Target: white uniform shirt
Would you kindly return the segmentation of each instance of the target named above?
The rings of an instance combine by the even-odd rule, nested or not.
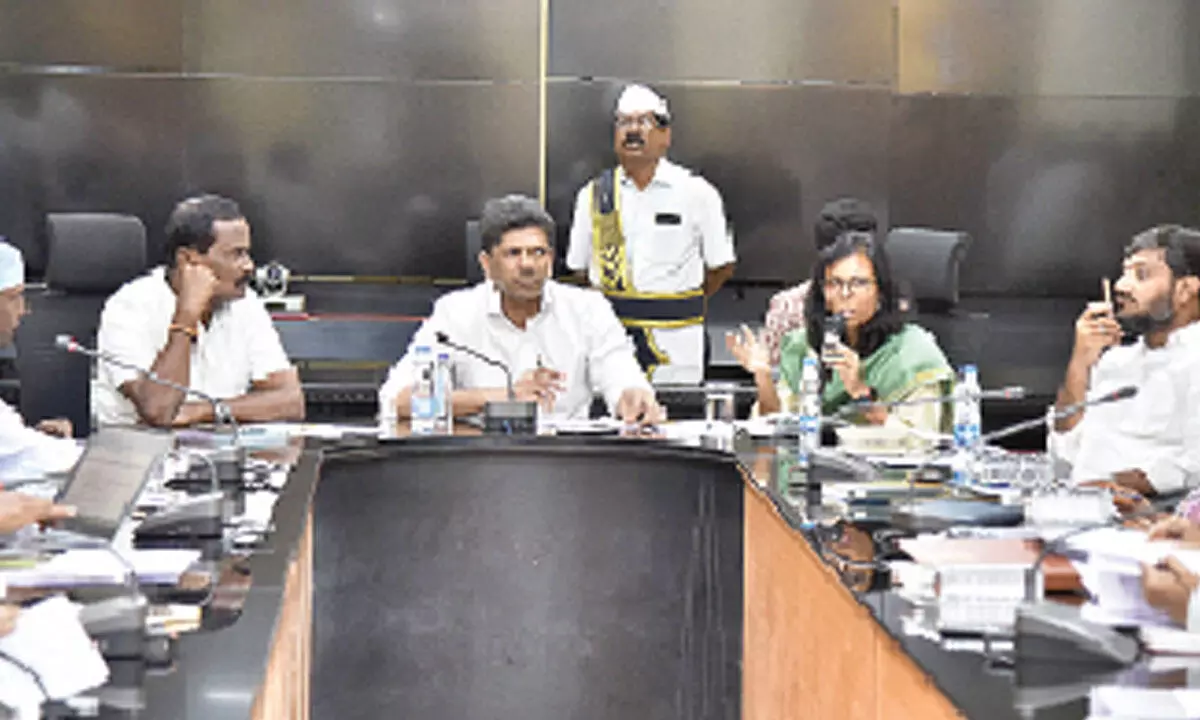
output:
[[[737,260],[729,234],[720,194],[708,181],[663,158],[659,163],[653,178],[643,191],[620,170],[620,223],[626,242],[626,256],[634,291],[672,293],[702,288],[707,270],[733,263]],[[703,326],[653,331],[655,340],[672,364],[656,369],[653,380],[657,383],[699,383],[703,377]],[[599,285],[599,269],[593,266],[592,187],[589,182],[577,195],[566,262],[568,267],[577,271],[587,270],[592,284]],[[680,217],[679,224],[666,224],[656,219],[670,214]]]
[[[264,380],[273,373],[292,368],[269,314],[256,294],[247,287],[245,297],[229,302],[214,312],[208,325],[200,324],[198,339],[193,343],[187,384],[220,399],[228,399],[248,393],[253,382]],[[160,267],[122,286],[106,303],[102,312],[98,334],[98,349],[137,366],[149,369],[168,340],[169,327],[176,308],[176,296],[166,280],[165,268]],[[134,404],[119,391],[121,384],[138,379],[138,373],[98,361],[97,379],[93,395],[94,412],[100,425],[137,423],[139,419]]]
[[[72,439],[50,436],[27,426],[19,413],[5,402],[0,401],[0,481],[36,478],[49,473],[65,472],[75,465],[82,451],[81,444]]]
[[[1050,434],[1050,450],[1057,457],[1071,464],[1071,479],[1076,482],[1108,479],[1114,472],[1141,469],[1160,493],[1200,485],[1200,322],[1172,332],[1163,348],[1149,349],[1142,340],[1132,345],[1108,349],[1092,369],[1088,397],[1096,397],[1132,384],[1139,389],[1134,397],[1088,408],[1079,423],[1070,432]]]
[[[499,291],[489,282],[447,294],[436,301],[431,316],[420,326],[403,358],[393,366],[380,392],[381,402],[392,402],[399,392],[412,385],[412,355],[415,347],[426,344],[436,353],[441,352],[435,337],[438,332],[444,332],[450,340],[509,365],[515,382],[526,372],[536,368],[540,356],[543,366],[565,373],[565,391],[559,395],[549,417],[580,419],[587,418],[593,395],[602,394],[612,410],[625,389],[650,387],[634,357],[632,345],[607,300],[598,292],[548,281],[544,288],[541,311],[527,321],[525,330],[516,327],[501,311]],[[448,349],[455,389],[505,388],[505,372],[461,351]]]

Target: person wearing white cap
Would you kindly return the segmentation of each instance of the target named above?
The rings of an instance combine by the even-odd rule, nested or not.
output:
[[[736,258],[719,193],[708,181],[665,158],[671,142],[671,116],[666,100],[644,85],[631,85],[622,92],[616,107],[614,145],[619,164],[602,172],[577,194],[566,264],[572,271],[587,272],[589,281],[607,296],[636,346],[638,359],[651,381],[660,384],[696,384],[704,379],[704,321],[706,301],[733,273]]]
[[[71,437],[73,429],[69,421],[62,419],[43,420],[34,428],[29,427],[17,411],[5,402],[0,401],[0,482],[37,477],[49,472],[63,472],[73,467],[81,452],[81,448]],[[8,243],[0,241],[0,346],[7,347],[13,343],[15,333],[27,311],[24,298],[25,268],[20,250]]]

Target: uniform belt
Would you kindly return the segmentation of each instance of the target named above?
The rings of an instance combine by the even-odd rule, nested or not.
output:
[[[615,313],[625,325],[666,326],[685,326],[704,323],[705,298],[700,290],[695,292],[661,297],[636,296],[626,293],[618,293],[606,294],[613,306]]]

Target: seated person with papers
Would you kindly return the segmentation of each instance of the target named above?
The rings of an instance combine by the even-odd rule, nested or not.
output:
[[[167,224],[167,264],[123,286],[104,304],[98,334],[99,350],[129,366],[151,370],[161,378],[223,400],[238,422],[257,422],[304,419],[304,399],[297,371],[289,362],[270,316],[259,298],[247,285],[255,270],[250,254],[250,227],[234,201],[209,195],[184,200],[175,207]],[[155,426],[187,426],[214,421],[212,404],[154,382],[136,370],[99,361],[94,401],[100,425],[144,423]]]
[[[1126,250],[1123,274],[1114,287],[1116,308],[1109,302],[1091,302],[1076,322],[1074,348],[1058,398],[1059,409],[1130,385],[1139,388],[1136,396],[1116,402],[1100,404],[1058,421],[1049,439],[1050,453],[1071,465],[1071,477],[1074,482],[1110,481],[1125,489],[1148,496],[1185,489],[1200,482],[1200,324],[1200,231],[1176,226],[1160,226],[1137,235]],[[1133,344],[1121,345],[1122,335],[1135,337]]]
[[[44,420],[34,428],[28,427],[18,412],[6,403],[0,400],[0,481],[9,481],[39,477],[49,472],[64,472],[74,465],[80,454],[82,448],[71,439],[72,431],[71,423],[66,420]],[[5,242],[0,242],[0,346],[10,346],[13,342],[15,333],[27,311],[24,298],[25,286],[25,271],[22,254],[17,248]]]
[[[0,491],[0,536],[10,535],[31,524],[49,522],[74,516],[74,509],[68,506],[57,504],[47,499],[31,496],[16,492]],[[0,637],[8,635],[15,627],[17,619],[20,614],[20,607],[15,605],[0,604]]]
[[[897,291],[882,248],[870,233],[848,232],[820,252],[805,305],[806,329],[792,331],[782,340],[779,363],[783,392],[778,392],[772,377],[769,351],[746,327],[740,335],[727,338],[727,346],[742,366],[754,376],[761,414],[797,411],[803,360],[812,353],[819,353],[826,368],[822,394],[822,414],[843,413],[846,419],[866,424],[905,426],[929,432],[945,432],[944,404],[935,400],[949,393],[955,375],[932,334],[915,324],[904,322]],[[844,336],[828,325],[836,317],[844,319]],[[890,410],[882,403],[913,402]]]
[[[488,280],[473,287],[448,294],[436,302],[431,315],[418,330],[403,358],[392,368],[380,394],[382,403],[394,403],[398,417],[410,417],[414,349],[423,346],[437,349],[439,332],[452,342],[500,362],[511,370],[516,399],[539,402],[543,412],[559,418],[586,419],[594,393],[602,393],[613,413],[626,422],[656,423],[663,416],[654,393],[634,356],[632,345],[607,299],[601,293],[552,281],[554,222],[535,200],[515,195],[487,202],[481,220],[482,249],[478,257]],[[456,417],[480,413],[488,401],[507,399],[505,371],[463,351],[447,348],[454,385],[452,404]]]

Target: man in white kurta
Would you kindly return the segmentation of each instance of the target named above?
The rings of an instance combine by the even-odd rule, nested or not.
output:
[[[719,193],[707,180],[665,158],[671,139],[670,114],[665,100],[644,86],[632,85],[621,94],[616,110],[614,145],[620,164],[603,172],[579,191],[576,200],[566,263],[571,270],[587,273],[589,282],[606,294],[634,343],[639,362],[654,384],[697,384],[704,379],[704,321],[706,300],[732,275],[736,258]]]
[[[48,473],[67,471],[77,462],[82,447],[70,438],[72,431],[70,422],[65,420],[45,420],[34,428],[28,427],[18,411],[0,400],[0,481],[36,478]],[[0,242],[0,345],[11,345],[22,316],[26,313],[23,258],[19,250],[6,242]]]
[[[1200,276],[1200,231],[1165,225],[1139,234],[1127,250],[1123,275],[1115,286],[1116,311],[1106,302],[1091,303],[1077,321],[1075,345],[1059,397],[1059,408],[1104,395],[1129,385],[1137,388],[1136,396],[1089,408],[1079,415],[1059,421],[1049,440],[1052,453],[1071,465],[1071,477],[1075,482],[1110,481],[1145,495],[1176,491],[1200,485]],[[1119,345],[1123,333],[1139,336],[1132,344]]]

